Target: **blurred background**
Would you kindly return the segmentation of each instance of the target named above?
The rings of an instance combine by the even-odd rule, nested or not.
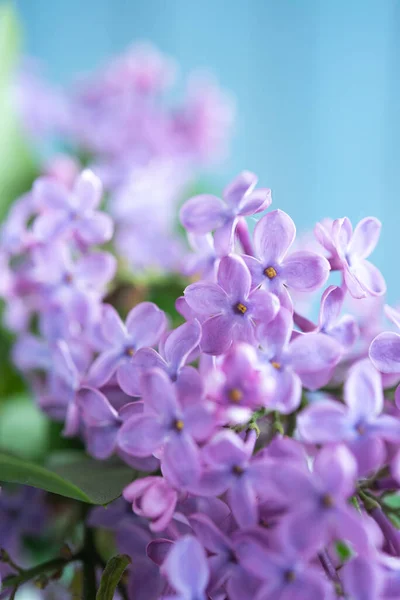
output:
[[[219,186],[243,168],[255,171],[263,184],[272,188],[274,204],[289,212],[300,230],[312,227],[317,219],[347,215],[353,220],[372,214],[380,218],[384,224],[381,242],[375,254],[375,261],[388,281],[389,299],[393,303],[400,298],[400,282],[397,277],[397,234],[399,186],[399,113],[400,97],[399,58],[400,3],[396,0],[338,0],[334,2],[317,0],[251,0],[203,0],[200,4],[183,0],[84,0],[16,0],[14,4],[22,24],[24,52],[43,62],[46,76],[53,82],[67,85],[78,74],[100,66],[135,40],[148,40],[176,59],[183,74],[196,67],[204,67],[214,72],[223,86],[232,92],[237,102],[237,122],[231,157],[214,173]]]

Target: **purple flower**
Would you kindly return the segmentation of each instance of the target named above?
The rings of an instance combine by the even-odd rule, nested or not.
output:
[[[358,223],[354,231],[350,220],[346,217],[341,219],[336,219],[329,230],[319,222],[315,228],[315,234],[319,242],[330,254],[330,261],[332,269],[342,271],[344,282],[351,295],[356,298],[362,298],[369,295],[376,296],[384,294],[386,290],[386,284],[380,272],[375,266],[365,259],[369,256],[376,246],[380,235],[381,223],[375,218],[369,217],[362,220]]]
[[[38,239],[48,242],[61,236],[72,237],[77,243],[85,248],[91,245],[101,244],[111,239],[113,231],[113,223],[110,216],[96,210],[100,204],[102,193],[102,186],[100,181],[90,170],[84,170],[76,181],[72,191],[53,178],[41,178],[36,181],[33,188],[33,196],[41,211],[34,223],[34,232]]]
[[[193,386],[189,378],[186,383],[185,388],[181,387],[178,399],[176,389],[166,373],[160,370],[155,369],[145,373],[142,377],[142,390],[144,405],[144,413],[130,418],[124,423],[119,433],[118,443],[120,448],[129,455],[140,457],[146,457],[161,451],[161,465],[164,476],[178,487],[183,487],[195,481],[199,476],[201,467],[198,447],[195,441],[203,441],[208,438],[214,428],[214,419],[211,407],[198,396],[197,386]]]
[[[227,491],[227,498],[234,517],[240,527],[250,527],[258,524],[258,498],[260,494],[265,493],[266,482],[269,475],[270,464],[262,457],[252,457],[256,440],[255,432],[253,430],[245,442],[237,435],[231,431],[221,431],[203,448],[202,455],[205,466],[204,470],[198,482],[190,486],[190,491],[199,495],[210,496],[219,495]]]
[[[132,510],[138,515],[146,518],[150,520],[150,529],[155,532],[164,530],[169,524],[174,514],[178,498],[177,492],[169,484],[166,479],[159,477],[148,477],[136,480],[124,489],[123,494],[124,498],[132,504]]]
[[[240,549],[242,543],[242,539],[234,534],[231,538],[218,528],[208,516],[196,512],[189,517],[189,522],[198,539],[204,547],[211,555],[208,559],[208,564],[210,573],[209,592],[217,592],[225,585],[228,596],[231,600],[241,600],[245,597],[253,597],[259,586],[258,580],[248,573],[238,561],[238,557],[236,554],[236,548]]]
[[[162,568],[163,574],[167,577],[170,584],[179,596],[172,596],[178,600],[206,600],[206,590],[209,578],[209,573],[206,555],[203,547],[195,537],[191,536],[184,536],[173,545],[164,562]]]
[[[343,585],[344,590],[347,596],[352,600],[377,600],[383,597],[390,598],[390,596],[382,595],[384,584],[384,576],[383,569],[374,561],[369,557],[357,556],[345,564],[340,571],[340,579]]]
[[[257,224],[254,231],[254,239],[255,257],[245,255],[244,259],[251,273],[252,279],[252,287],[264,286],[271,292],[275,293],[286,308],[291,308],[292,302],[287,290],[307,292],[315,290],[324,284],[328,277],[330,269],[328,261],[322,256],[312,252],[304,251],[298,251],[287,254],[295,239],[296,229],[293,221],[286,213],[280,210],[275,210],[265,215]]]
[[[383,396],[381,376],[373,367],[368,359],[353,365],[345,384],[344,395],[345,405],[332,400],[324,400],[311,405],[298,416],[298,426],[299,432],[305,441],[313,443],[323,444],[335,442],[345,442],[357,459],[359,475],[365,476],[382,465],[386,456],[385,441],[400,443],[400,421],[396,418],[389,415],[382,415],[383,403]]]
[[[141,396],[141,375],[148,370],[156,368],[163,370],[178,387],[186,385],[187,377],[193,386],[201,387],[201,382],[197,372],[192,367],[185,365],[198,346],[201,338],[201,326],[197,320],[185,323],[169,333],[160,344],[159,353],[151,348],[141,348],[133,356],[132,360],[124,365],[124,369],[119,376],[119,383],[124,392],[132,396]]]
[[[205,194],[193,197],[184,204],[180,213],[180,218],[183,225],[190,233],[205,234],[215,230],[214,239],[216,250],[222,254],[227,254],[233,250],[234,236],[236,228],[240,218],[258,213],[266,209],[271,203],[270,189],[255,189],[257,178],[253,173],[245,171],[238,176],[224,189],[223,200],[215,196]]]
[[[102,311],[102,331],[106,345],[106,350],[96,359],[91,368],[90,373],[91,379],[96,386],[100,387],[106,383],[115,372],[117,379],[123,389],[124,385],[119,382],[130,378],[130,369],[129,364],[136,351],[141,348],[155,345],[160,339],[166,325],[166,318],[164,312],[151,302],[142,302],[134,307],[129,313],[126,320],[126,324],[123,323],[115,309],[110,305],[104,305]]]
[[[283,307],[272,322],[259,328],[258,334],[262,348],[261,357],[265,364],[265,368],[268,376],[273,378],[275,382],[275,392],[268,407],[289,414],[299,406],[301,398],[302,385],[311,390],[316,390],[329,382],[335,367],[341,358],[342,348],[334,339],[320,333],[308,333],[297,337],[290,342],[293,329],[293,322],[291,313]]]
[[[335,540],[349,540],[358,551],[363,552],[368,548],[368,538],[362,522],[355,509],[349,505],[348,500],[354,493],[356,481],[357,467],[355,459],[347,448],[343,446],[322,449],[314,461],[312,473],[307,473],[296,466],[288,464],[283,468],[270,469],[269,483],[271,487],[275,486],[277,497],[287,503],[288,514],[284,517],[286,529],[290,534],[291,539],[295,545],[326,545]]]
[[[301,328],[303,332],[320,332],[332,337],[340,343],[344,348],[348,349],[352,347],[358,337],[359,331],[355,318],[351,315],[339,316],[345,299],[345,294],[341,287],[333,286],[329,286],[322,295],[320,308],[318,325],[315,325],[306,319],[296,314],[294,316],[295,323]]]
[[[84,436],[88,453],[99,460],[105,459],[111,456],[116,449],[117,435],[122,423],[117,411],[111,405],[105,395],[97,390],[83,387],[77,392],[76,403],[84,425]]]
[[[199,235],[188,233],[188,239],[189,243],[194,253],[185,256],[182,268],[185,275],[198,277],[212,281],[216,279],[216,275],[219,259],[214,247],[214,241],[211,234]]]
[[[250,273],[242,259],[234,255],[228,255],[221,260],[218,271],[218,283],[206,282],[200,282],[189,285],[185,290],[184,295],[186,302],[192,310],[202,318],[206,318],[202,324],[202,331],[201,348],[203,352],[211,354],[221,354],[228,350],[233,341],[244,341],[251,344],[255,344],[255,326],[260,322],[267,324],[274,318],[279,309],[279,302],[276,296],[263,290],[251,290],[251,280]]]

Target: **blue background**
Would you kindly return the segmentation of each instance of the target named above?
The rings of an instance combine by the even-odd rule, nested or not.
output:
[[[290,213],[302,231],[324,216],[337,217],[347,215],[354,221],[371,214],[378,216],[384,225],[381,242],[373,257],[389,283],[389,301],[400,299],[400,282],[398,276],[399,166],[400,100],[399,53],[400,3],[396,0],[207,0],[15,0],[25,30],[25,51],[46,63],[48,76],[55,82],[67,83],[79,72],[94,68],[135,40],[148,39],[178,60],[184,74],[196,67],[210,67],[224,86],[233,92],[237,99],[238,120],[231,158],[218,172],[220,184],[244,167],[258,173],[262,184],[272,188],[274,204]]]

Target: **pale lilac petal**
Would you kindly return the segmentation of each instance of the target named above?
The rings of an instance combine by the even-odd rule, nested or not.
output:
[[[344,257],[346,253],[349,243],[353,233],[353,230],[351,222],[347,217],[337,219],[333,222],[332,227],[332,236],[340,255]]]
[[[184,416],[184,420],[185,426],[192,436],[198,441],[204,441],[210,436],[215,427],[215,416],[211,406],[200,402],[185,409]]]
[[[115,372],[124,358],[120,349],[103,352],[97,357],[93,363],[88,374],[88,380],[91,386],[102,387],[110,378]]]
[[[89,388],[81,388],[77,394],[76,399],[78,405],[80,409],[84,424],[88,427],[92,427],[96,426],[101,427],[112,424],[118,421],[118,414],[108,401],[105,395],[97,390]]]
[[[365,557],[357,556],[345,564],[340,571],[340,579],[343,583],[344,591],[354,600],[376,600],[381,597],[383,585],[383,572],[380,571],[373,561]]]
[[[223,552],[229,552],[232,546],[232,542],[213,522],[210,518],[203,514],[193,514],[189,519],[190,524],[199,540],[208,551],[215,554]]]
[[[243,259],[236,255],[230,255],[222,258],[218,270],[217,278],[219,286],[224,290],[233,301],[242,301],[246,299],[250,291],[251,283],[251,275]]]
[[[271,359],[280,354],[282,350],[289,342],[292,333],[293,325],[293,319],[291,313],[283,307],[274,319],[269,324],[261,324],[258,330],[258,336],[263,347],[267,354]]]
[[[205,234],[214,230],[223,225],[227,216],[227,208],[225,204],[220,198],[210,195],[204,194],[193,197],[182,206],[180,213],[180,219],[182,224],[188,231],[199,234]]]
[[[336,254],[336,249],[332,237],[331,232],[325,223],[317,223],[314,228],[314,234],[317,240],[322,246],[324,248],[333,256]]]
[[[254,173],[247,171],[243,171],[236,177],[223,189],[223,197],[227,204],[236,209],[238,209],[242,202],[244,196],[252,191],[256,186],[258,178]]]
[[[319,320],[319,325],[321,329],[328,328],[335,323],[339,316],[341,311],[345,295],[342,289],[337,286],[329,286],[324,292],[322,296],[321,301]]]
[[[309,252],[303,251],[299,251],[291,254],[285,258],[281,265],[279,272],[279,276],[284,280],[288,287],[292,288],[297,291],[302,291],[307,292],[315,290],[322,286],[326,281],[328,277],[330,269],[328,261],[322,256]]]
[[[151,456],[154,452],[160,448],[163,443],[166,432],[165,427],[152,415],[147,414],[129,418],[122,426],[119,432],[117,442],[122,451],[137,457],[144,457]]]
[[[271,190],[266,188],[260,189],[255,190],[245,196],[240,206],[240,215],[245,216],[250,216],[260,212],[267,209],[271,205],[272,201],[271,194]]]
[[[153,369],[142,374],[141,382],[142,398],[144,403],[145,409],[150,409],[154,411],[167,421],[173,420],[177,414],[178,406],[174,387],[169,377],[164,371],[157,369]]]
[[[113,221],[111,217],[105,213],[98,212],[85,218],[79,219],[79,229],[75,229],[77,236],[88,246],[102,244],[108,241],[112,238],[114,227]]]
[[[261,289],[258,289],[250,294],[249,301],[251,312],[251,317],[265,325],[271,322],[278,314],[280,307],[280,303],[278,298],[276,295]]]
[[[388,415],[380,415],[369,427],[370,431],[385,440],[389,442],[398,443],[400,442],[400,421],[398,418]]]
[[[350,268],[353,274],[368,293],[375,296],[383,295],[386,291],[386,283],[381,273],[375,265],[367,261],[357,263]]]
[[[199,322],[196,319],[192,321],[185,323],[174,330],[170,333],[165,341],[163,354],[170,367],[172,373],[176,373],[185,363],[191,353],[199,344],[202,330]]]
[[[385,443],[381,438],[374,434],[373,427],[369,426],[367,432],[350,441],[346,444],[356,459],[358,467],[358,475],[361,477],[366,477],[383,466],[386,456]]]
[[[264,267],[260,260],[252,256],[244,255],[242,257],[246,265],[250,272],[252,281],[252,288],[256,288],[265,282],[266,278],[264,274]]]
[[[345,285],[350,294],[353,298],[360,299],[367,297],[367,293],[364,288],[364,287],[350,268],[347,263],[347,262],[343,264],[343,276]]]
[[[238,223],[238,219],[233,217],[227,219],[225,223],[215,231],[214,236],[214,244],[215,250],[218,256],[224,256],[232,252],[234,249],[235,234]]]
[[[94,210],[100,203],[103,191],[101,180],[93,172],[88,169],[85,169],[76,180],[72,191],[77,198],[77,204],[81,210]]]
[[[215,315],[225,311],[229,303],[227,295],[217,284],[206,282],[197,282],[189,285],[184,292],[184,297],[187,303],[192,310],[203,315]]]
[[[47,177],[40,177],[34,183],[32,192],[35,203],[41,208],[61,210],[68,210],[70,206],[69,195],[70,197],[69,191],[65,186],[53,178]]]
[[[358,514],[351,507],[339,509],[334,525],[336,539],[347,540],[351,542],[357,552],[364,554],[370,546],[370,544],[365,526],[362,520],[360,519]]]
[[[242,440],[235,434],[231,431],[228,430],[219,432],[204,449],[204,456],[208,463],[212,465],[221,465],[225,467],[239,465],[249,458],[249,454],[246,449]]]
[[[183,598],[203,600],[205,597],[205,590],[207,586],[209,578],[209,574],[206,555],[204,549],[197,539],[191,536],[185,536],[177,541],[173,546],[163,564],[162,570],[177,593],[181,594]]]
[[[101,323],[102,332],[109,342],[122,345],[127,340],[127,330],[118,313],[112,305],[104,304],[102,308]]]
[[[332,442],[342,441],[350,437],[352,433],[351,426],[348,422],[345,406],[337,402],[329,400],[324,400],[311,405],[300,413],[297,418],[297,429],[302,439],[307,442],[318,444],[324,444]]]
[[[115,424],[99,428],[87,428],[85,432],[86,449],[89,454],[98,460],[104,460],[112,456],[115,450],[118,431],[118,428]]]
[[[289,354],[292,367],[300,377],[303,384],[310,389],[316,389],[327,384],[331,376],[333,369],[340,360],[342,351],[340,346],[336,341],[329,337],[318,333],[309,333],[295,339],[289,346]]]
[[[372,342],[369,351],[370,358],[376,368],[383,373],[400,373],[400,335],[392,332],[385,332],[378,335]]]
[[[272,375],[275,380],[275,391],[268,406],[272,409],[276,409],[284,414],[289,414],[298,408],[301,401],[302,385],[299,376],[290,369],[277,370],[275,367],[271,367]]]
[[[216,315],[206,320],[202,325],[202,329],[201,348],[204,353],[218,355],[227,351],[232,343],[232,331],[233,325],[231,315]]]
[[[131,361],[120,365],[117,372],[117,376],[118,384],[124,392],[130,396],[141,396],[142,391],[141,386],[141,377],[144,372],[154,368],[158,368],[167,371],[167,365],[160,355],[153,348],[142,348],[135,353]]]
[[[166,318],[165,313],[161,310],[152,302],[142,302],[134,307],[129,313],[126,320],[126,326],[133,340],[134,345],[136,349],[147,346],[153,346],[158,342],[166,326]]]
[[[325,332],[328,334],[340,343],[343,347],[348,349],[352,347],[356,341],[359,335],[359,328],[357,323],[355,319],[350,315],[345,315],[332,327]]]
[[[314,462],[313,469],[315,473],[319,475],[324,483],[324,489],[336,497],[349,497],[353,494],[357,476],[357,465],[355,459],[350,451],[343,445],[332,447],[326,447],[319,452]]]
[[[361,220],[357,225],[355,229],[348,245],[347,251],[350,256],[355,256],[360,259],[367,258],[375,248],[379,239],[382,225],[380,221],[373,217],[368,217]]]
[[[171,540],[160,538],[150,542],[146,547],[146,551],[147,555],[156,565],[161,566],[164,562],[166,558],[168,553],[171,549],[174,543]]]
[[[381,413],[383,406],[383,398],[382,381],[381,376],[368,359],[356,363],[352,368],[345,383],[344,394],[346,404],[349,406],[351,414],[355,419],[366,420]]]
[[[258,522],[257,496],[249,478],[244,475],[244,476],[238,478],[231,486],[228,492],[228,501],[235,519],[239,526],[240,527],[255,527]]]
[[[76,262],[76,274],[78,278],[88,282],[96,289],[102,290],[105,285],[112,279],[115,273],[117,265],[115,257],[106,252],[97,252],[85,255]]]
[[[163,474],[173,485],[179,488],[184,488],[191,485],[199,479],[201,468],[199,450],[196,444],[190,436],[185,434],[184,431],[173,435],[165,446],[163,455],[161,461],[161,466]]]
[[[389,320],[393,323],[400,329],[400,311],[388,305],[384,305],[384,310],[385,314]]]
[[[261,260],[265,262],[265,267],[272,265],[281,261],[294,241],[296,233],[296,229],[293,221],[286,213],[280,210],[276,210],[267,214],[258,221],[254,231],[254,243],[256,254]]]

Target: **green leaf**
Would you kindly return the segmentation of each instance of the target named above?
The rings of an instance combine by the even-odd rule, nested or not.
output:
[[[386,494],[383,500],[385,505],[386,505],[392,509],[400,509],[400,494],[395,493],[391,494]]]
[[[131,561],[130,557],[126,555],[118,555],[111,558],[108,562],[102,575],[99,589],[96,596],[96,600],[112,600],[116,589],[123,573]]]
[[[335,545],[338,556],[342,562],[345,562],[351,558],[352,554],[352,552],[349,546],[344,542],[339,540],[340,541],[337,541]]]
[[[8,452],[19,457],[29,460],[36,460],[44,457],[48,449],[48,436],[50,421],[29,396],[25,395],[15,395],[8,398],[0,404],[0,451]]]
[[[97,461],[88,457],[80,452],[69,452],[67,457],[65,453],[57,457],[53,457],[48,466],[43,466],[0,452],[0,481],[7,483],[15,483],[32,486],[56,494],[90,504],[101,505],[106,505],[121,495],[123,488],[135,478],[135,472],[118,460],[111,459],[107,461]]]

